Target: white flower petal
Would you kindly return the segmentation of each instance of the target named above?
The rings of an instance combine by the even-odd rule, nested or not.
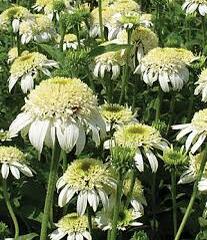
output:
[[[62,207],[66,205],[67,203],[67,195],[69,188],[69,187],[67,184],[60,192],[59,196],[58,197],[58,206]]]
[[[26,74],[21,78],[21,88],[24,94],[25,92],[25,95],[28,91],[34,88],[34,81],[32,76],[32,72],[30,72]]]
[[[7,179],[7,178],[9,174],[9,165],[7,163],[3,163],[1,169],[1,173],[3,178],[6,179]]]
[[[152,172],[156,172],[158,167],[158,162],[156,157],[151,150],[145,150],[146,155],[149,161],[152,171]]]
[[[143,172],[144,170],[144,163],[143,159],[142,154],[139,148],[138,147],[136,154],[134,158],[135,162],[135,165],[140,172]]]
[[[81,191],[78,196],[77,203],[77,213],[81,215],[85,215],[84,214],[86,210],[88,197],[87,191]]]
[[[92,240],[92,238],[89,232],[85,231],[86,232],[82,232],[83,237],[84,237],[88,240]]]
[[[41,153],[42,151],[43,145],[45,138],[49,125],[49,120],[35,120],[31,125],[29,131],[29,138],[32,145]]]
[[[21,178],[20,177],[20,173],[18,168],[14,166],[10,165],[10,169],[13,176],[17,179]]]
[[[206,138],[206,134],[201,134],[195,144],[192,146],[191,151],[193,154],[194,154],[203,143]]]
[[[197,131],[194,130],[188,137],[185,144],[186,151],[188,151],[193,141],[197,135],[198,134]]]

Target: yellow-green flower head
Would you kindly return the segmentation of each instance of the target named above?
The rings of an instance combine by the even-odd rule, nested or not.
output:
[[[197,95],[201,93],[202,95],[202,100],[203,102],[207,102],[207,69],[204,69],[201,73],[198,80],[195,84],[197,84],[198,85],[195,90],[194,94]]]
[[[68,235],[67,239],[79,240],[82,239],[92,240],[92,238],[89,232],[88,231],[88,221],[87,216],[80,216],[76,213],[72,213],[68,214],[61,219],[60,219],[56,225],[57,229],[54,231],[49,235],[51,240],[59,240],[63,238],[67,235]]]
[[[59,19],[59,13],[63,11],[68,9],[69,7],[69,1],[63,0],[36,0],[36,2],[34,6],[32,7],[38,12],[42,11],[52,20],[54,16],[55,16],[58,21]]]
[[[185,124],[181,124],[173,126],[173,129],[176,130],[181,130],[177,136],[176,140],[179,140],[188,134],[190,134],[188,136],[185,144],[186,150],[187,152],[191,146],[191,151],[193,154],[199,149],[206,139],[207,133],[207,109],[203,109],[205,110],[201,110],[195,113],[191,122],[192,123]]]
[[[48,16],[41,14],[35,14],[37,15],[33,15],[33,18],[29,20],[25,21],[22,22],[20,26],[19,32],[21,36],[21,40],[22,44],[24,44],[29,42],[32,40],[39,42],[46,42],[50,40],[56,36],[56,33],[53,24],[49,18],[48,17]]]
[[[0,129],[0,141],[3,142],[7,141],[11,141],[11,139],[9,135],[9,132],[2,129]]]
[[[8,80],[9,82],[9,91],[11,91],[14,86],[19,79],[21,82],[21,88],[24,93],[26,93],[33,88],[34,88],[34,79],[38,76],[39,72],[41,72],[49,77],[51,74],[49,70],[49,69],[54,67],[58,68],[58,64],[56,61],[52,60],[48,60],[46,56],[38,52],[32,52],[30,53],[25,51],[22,55],[15,59],[11,66],[10,72],[10,76]]]
[[[101,161],[94,159],[89,158],[85,158],[76,160],[70,165],[68,167],[66,171],[61,178],[57,181],[57,190],[61,189],[58,200],[58,204],[61,208],[70,201],[76,193],[78,194],[77,205],[77,210],[78,214],[82,215],[85,213],[88,203],[93,209],[95,213],[101,201],[105,209],[108,207],[108,196],[107,189],[115,188],[116,184],[115,179],[112,178],[110,172],[107,168]]]
[[[137,227],[142,225],[142,223],[138,222],[137,223],[137,219],[141,217],[143,215],[140,212],[133,209],[127,209],[122,206],[121,207],[119,210],[119,213],[117,225],[117,229],[124,231],[129,227],[132,226]],[[106,212],[104,211],[98,212],[96,217],[95,220],[97,224],[98,228],[102,229],[104,231],[111,229],[112,229],[113,212],[114,202],[112,201],[110,201],[110,205]]]
[[[141,14],[140,19],[140,24],[145,27],[148,28],[153,26],[152,19],[152,14]]]
[[[14,47],[10,49],[8,53],[8,61],[6,62],[11,63],[18,57],[18,52],[17,47]],[[30,53],[26,50],[24,51],[23,51],[21,55],[27,54]]]
[[[138,179],[136,179],[134,186],[132,197],[133,198],[137,199],[138,200],[142,201],[143,197],[144,198],[143,194],[144,190],[143,192],[143,187],[141,181]],[[130,177],[126,178],[124,182],[123,191],[125,196],[129,196],[128,195],[130,192],[131,183],[131,179],[129,178]]]
[[[15,5],[7,9],[0,14],[0,28],[7,30],[9,25],[11,24],[13,29],[13,33],[14,31],[15,33],[19,31],[19,27],[21,22],[26,19],[28,19],[31,15],[31,14],[28,9],[25,8],[21,6]]]
[[[163,153],[163,160],[165,163],[165,164],[173,166],[181,165],[185,164],[188,160],[188,158],[186,154],[186,152],[184,152],[184,148],[182,147],[179,149],[174,149],[173,145],[169,146],[171,147],[165,149]]]
[[[207,13],[207,1],[205,0],[185,0],[185,3],[182,5],[182,9],[186,11],[186,14],[191,14],[195,12],[198,12],[201,16],[205,16]]]
[[[132,111],[128,106],[122,106],[118,104],[110,104],[106,103],[100,107],[100,112],[102,116],[105,121],[108,132],[111,128],[116,127],[119,125],[122,125],[130,122],[134,120],[135,120],[135,116]]]
[[[143,155],[145,155],[149,161],[151,168],[153,172],[156,172],[158,167],[158,163],[157,158],[153,152],[154,150],[159,149],[163,150],[167,147],[167,143],[166,142],[161,136],[159,132],[159,131],[152,127],[144,124],[136,123],[131,123],[122,127],[121,127],[115,132],[114,137],[115,144],[123,146],[126,146],[137,150],[134,160],[135,160],[135,164],[139,171],[144,171],[144,168]]]
[[[71,48],[76,50],[78,46],[77,36],[74,34],[68,33],[70,34],[67,34],[64,36],[63,47],[64,52],[66,49],[70,49]],[[61,38],[60,34],[57,39],[57,43],[60,43]]]
[[[175,57],[176,57],[184,62],[185,64],[189,65],[195,58],[194,54],[190,51],[186,49],[182,48],[169,48],[173,50],[171,51],[174,51]]]
[[[160,86],[164,92],[169,92],[171,86],[173,90],[178,91],[182,89],[184,84],[189,80],[189,72],[185,60],[181,58],[178,50],[174,48],[155,48],[148,52],[148,53],[141,61],[137,68],[136,67],[135,73],[141,73],[144,82],[148,85],[152,86],[154,82],[158,81]]]
[[[111,74],[111,79],[114,80],[118,78],[120,74],[121,68],[121,66],[125,65],[125,56],[123,55],[121,50],[117,51],[108,52],[104,53],[95,57],[95,64],[93,72],[94,76],[98,78],[99,77],[104,78],[105,74],[105,72],[107,72]],[[110,42],[107,42],[103,45],[107,45],[111,43]]]
[[[20,150],[15,147],[0,146],[0,164],[2,164],[1,169],[1,174],[4,179],[6,179],[8,176],[10,171],[15,178],[18,179],[20,178],[20,172],[21,172],[25,175],[30,177],[33,176],[32,172],[26,165],[26,159],[24,155]]]
[[[202,161],[204,156],[204,152],[199,153],[201,154],[194,155],[190,154],[190,160],[188,169],[182,174],[180,178],[179,183],[184,184],[189,183],[195,181],[198,176]],[[207,165],[206,163],[202,177],[198,184],[198,191],[206,193],[207,191]]]
[[[40,152],[42,151],[44,141],[49,147],[53,147],[56,137],[62,149],[69,153],[76,145],[76,154],[78,154],[84,149],[86,138],[86,132],[92,131],[92,140],[98,145],[100,142],[99,134],[103,135],[105,132],[105,124],[99,113],[98,108],[97,99],[93,94],[92,90],[84,83],[80,79],[70,78],[55,77],[41,82],[39,86],[32,90],[25,100],[25,104],[22,109],[24,111],[18,115],[11,125],[9,129],[11,136],[15,135],[24,128],[29,129],[29,138],[33,146]]]

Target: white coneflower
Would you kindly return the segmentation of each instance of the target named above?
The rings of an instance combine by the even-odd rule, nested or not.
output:
[[[86,158],[84,159],[80,159],[73,162],[68,168],[62,177],[58,180],[57,185],[57,190],[61,189],[58,200],[58,204],[61,208],[66,204],[78,193],[77,206],[77,210],[78,214],[82,215],[85,213],[88,203],[92,208],[95,213],[101,201],[104,208],[108,208],[109,202],[108,197],[107,188],[115,188],[116,184],[115,179],[112,178],[109,171],[105,165],[101,161],[94,159]]]
[[[122,106],[118,104],[110,104],[106,103],[100,107],[100,112],[104,120],[105,120],[107,132],[114,128],[117,128],[118,126],[126,124],[133,121],[136,121],[135,116],[132,111],[128,106]]]
[[[203,102],[207,102],[207,69],[204,69],[201,73],[199,77],[199,80],[194,84],[198,85],[195,90],[194,94],[197,95],[201,93],[202,93],[202,100]]]
[[[142,225],[142,223],[136,220],[142,216],[142,213],[132,208],[130,209],[123,208],[125,207],[123,206],[120,207],[117,225],[117,229],[124,231],[131,226],[133,227],[137,227]],[[104,231],[111,229],[112,229],[113,211],[114,205],[114,201],[110,201],[110,203],[109,207],[106,211],[102,210],[102,211],[97,213],[96,216],[95,220],[97,224],[98,228],[102,229]]]
[[[141,14],[140,19],[140,24],[145,27],[148,28],[153,27],[152,16],[152,14]]]
[[[191,14],[197,11],[200,15],[205,16],[207,13],[207,1],[205,0],[185,0],[185,3],[182,5],[182,9],[186,11],[186,14]]]
[[[31,16],[31,14],[28,9],[25,8],[21,6],[15,5],[7,9],[0,14],[0,28],[7,30],[9,25],[11,24],[12,26],[13,32],[16,33],[19,31],[19,27],[21,22],[26,19],[29,19]]]
[[[55,17],[58,21],[59,19],[59,14],[64,11],[69,9],[70,5],[69,6],[69,1],[63,0],[36,0],[36,2],[34,6],[33,5],[33,9],[37,11],[38,12],[43,11],[51,20]]]
[[[58,64],[56,61],[52,60],[48,60],[46,56],[38,52],[34,52],[30,53],[26,52],[22,54],[22,55],[15,59],[11,66],[10,72],[10,76],[8,80],[9,82],[9,91],[11,91],[14,86],[19,79],[21,82],[21,88],[24,93],[26,93],[30,90],[34,88],[34,81],[37,77],[39,72],[41,72],[49,77],[51,74],[49,70],[50,69],[54,67],[58,68]]]
[[[135,164],[139,171],[144,171],[144,165],[143,156],[146,156],[150,164],[151,168],[153,172],[156,172],[158,167],[158,163],[157,158],[154,152],[157,149],[164,150],[167,146],[167,142],[161,136],[158,130],[157,130],[153,127],[144,124],[136,123],[131,123],[122,127],[121,127],[115,132],[114,137],[115,144],[123,146],[126,146],[131,148],[136,149],[135,162]]]
[[[67,236],[67,240],[82,240],[86,239],[88,240],[92,240],[92,238],[88,230],[88,221],[87,216],[80,216],[76,214],[78,213],[71,213],[69,214],[68,214],[61,219],[60,219],[56,225],[57,229],[50,234],[49,236],[51,240],[59,240]]]
[[[23,44],[28,43],[32,40],[39,42],[46,42],[50,40],[56,36],[55,28],[54,28],[53,24],[49,18],[45,15],[39,14],[35,14],[30,20],[24,21],[20,24],[19,35],[20,33],[22,45]]]
[[[112,40],[116,38],[118,33],[123,30],[129,30],[133,28],[134,28],[140,24],[140,14],[139,14],[136,12],[127,12],[125,13],[117,13],[112,17],[114,22],[115,23],[111,26],[109,26],[109,30],[108,37],[109,40]]]
[[[110,32],[111,32],[116,25],[116,20],[113,16],[118,13],[122,14],[122,15],[126,13],[127,12],[138,12],[140,11],[140,7],[135,1],[131,0],[117,0],[110,4],[103,4],[102,13],[103,22],[103,26],[107,28],[109,33]],[[90,29],[90,35],[91,37],[95,37],[100,36],[99,16],[99,12],[98,8],[96,8],[91,12]]]
[[[144,56],[145,55],[151,50],[158,47],[158,38],[156,34],[154,32],[147,28],[140,26],[133,30],[131,37],[131,44],[133,47],[131,51],[131,55],[133,62],[134,69],[137,65],[137,63],[139,63]],[[120,44],[127,44],[127,33],[126,31],[122,31],[117,35],[117,39],[116,41]]]
[[[95,64],[93,72],[94,76],[98,78],[99,76],[102,78],[104,78],[106,72],[110,73],[111,75],[111,79],[113,80],[118,78],[120,74],[121,70],[121,67],[125,65],[125,57],[122,53],[122,51],[115,51],[111,52],[107,52],[102,54],[95,57]],[[107,44],[109,43],[104,43]]]
[[[185,145],[186,150],[187,152],[190,148],[191,146],[191,152],[194,154],[201,146],[204,142],[206,138],[207,134],[207,109],[203,109],[205,110],[201,110],[195,113],[192,120],[191,119],[191,123],[185,124],[174,125],[172,128],[175,130],[181,130],[177,136],[176,139],[179,140],[185,136],[188,135]]]
[[[203,156],[204,153],[202,151],[202,153],[195,155],[190,154],[190,160],[188,169],[181,175],[179,182],[181,184],[191,183],[191,182],[195,181],[198,175],[198,174]],[[200,192],[207,192],[207,164],[206,164],[202,177],[198,184],[198,188]]]
[[[64,36],[63,45],[63,49],[64,51],[68,49],[72,49],[71,48],[76,50],[78,47],[78,43],[77,36],[74,34],[69,33],[71,34],[67,34]],[[62,37],[58,36],[57,41],[58,45],[60,42],[61,38]],[[81,39],[81,44],[83,44],[82,40]]]
[[[189,71],[187,67],[189,63],[186,57],[186,51],[182,51],[181,49],[171,48],[155,48],[148,52],[148,54],[143,58],[138,66],[135,71],[135,73],[141,73],[144,82],[149,85],[152,86],[154,82],[158,81],[162,90],[165,92],[170,92],[170,85],[174,91],[178,91],[182,89],[184,84],[189,80]],[[187,51],[191,55],[193,54],[189,51]]]
[[[10,63],[14,63],[13,62],[17,57],[18,59],[18,51],[17,47],[14,47],[10,49],[8,53],[8,59],[7,61],[10,65]],[[22,55],[30,53],[27,51],[23,51],[21,54]]]
[[[20,172],[29,177],[31,177],[33,176],[32,172],[28,166],[27,167],[27,162],[25,157],[23,153],[18,149],[15,147],[0,146],[0,164],[2,164],[1,169],[1,174],[4,179],[6,179],[8,176],[10,171],[15,178],[18,179],[20,178]]]
[[[86,133],[92,132],[92,140],[98,145],[100,142],[99,132],[102,136],[105,132],[105,124],[98,111],[97,99],[93,94],[92,90],[85,84],[78,79],[56,77],[41,82],[29,95],[25,100],[25,104],[22,109],[24,111],[18,115],[11,125],[9,129],[11,136],[15,135],[23,129],[27,130],[30,141],[35,148],[40,152],[42,151],[44,141],[49,147],[54,147],[55,138],[57,138],[61,148],[67,152],[70,152],[76,145],[76,154],[78,154],[84,149],[86,138]]]

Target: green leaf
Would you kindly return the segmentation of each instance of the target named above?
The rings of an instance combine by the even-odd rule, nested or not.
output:
[[[36,234],[37,233],[31,233],[29,234],[23,235],[18,237],[18,240],[31,240],[36,237],[40,235]]]
[[[117,44],[108,44],[110,45],[103,46],[99,46],[93,49],[89,52],[89,57],[95,57],[104,53],[108,52],[121,50],[126,48],[129,46],[126,44],[119,45]]]
[[[64,60],[65,54],[59,50],[60,49],[54,47],[50,45],[44,44],[36,44],[44,51],[53,59],[59,62],[62,62]]]

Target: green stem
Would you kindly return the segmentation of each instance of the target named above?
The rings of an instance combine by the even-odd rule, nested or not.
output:
[[[17,39],[17,43],[16,41],[17,47],[18,56],[22,55],[21,54],[21,41],[20,36],[18,31],[16,37]]]
[[[202,161],[200,167],[197,177],[197,178],[194,184],[193,189],[193,193],[192,193],[190,201],[186,211],[179,228],[175,238],[174,240],[179,240],[186,224],[189,217],[191,213],[195,200],[198,190],[198,183],[201,179],[204,171],[207,160],[207,143],[204,152]]]
[[[78,43],[78,48],[82,48],[81,47],[80,34],[79,29],[80,31],[79,24],[77,24],[75,28],[76,30],[77,41]]]
[[[186,122],[190,122],[192,117],[193,108],[194,102],[194,90],[193,85],[191,89],[190,87],[191,91],[189,101],[188,109]]]
[[[117,225],[119,216],[119,212],[121,203],[122,192],[123,182],[123,178],[120,173],[118,177],[117,191],[116,192],[116,197],[114,207],[113,217],[112,224],[112,228],[110,236],[110,240],[116,240],[117,234]]]
[[[3,193],[6,205],[8,209],[10,215],[12,219],[15,229],[15,235],[14,239],[17,240],[19,236],[19,229],[18,222],[12,207],[10,202],[9,197],[7,190],[7,186],[6,181],[5,179],[2,180],[3,186]]]
[[[65,34],[66,33],[65,29],[66,28],[62,29],[62,31],[60,43],[60,49],[63,53],[63,47]]]
[[[152,193],[152,214],[153,216],[152,221],[152,225],[153,235],[152,239],[156,238],[155,237],[156,229],[156,210],[155,212],[156,204],[156,173],[152,173],[152,191],[151,189]]]
[[[60,152],[60,147],[57,141],[56,142],[53,149],[52,157],[50,166],[50,170],[48,184],[46,197],[45,201],[44,212],[43,216],[42,221],[41,229],[40,240],[46,240],[47,238],[47,231],[49,218],[50,216],[50,212],[52,207],[54,194],[56,181],[57,179],[57,173],[59,160]]]
[[[169,121],[167,129],[167,133],[168,133],[171,126],[173,122],[174,118],[174,112],[176,100],[176,98],[175,94],[172,94],[171,101],[170,102],[169,117]]]
[[[206,32],[205,21],[205,17],[203,16],[201,16],[202,26],[203,40],[203,52],[205,50],[206,38]]]
[[[130,187],[129,192],[127,198],[126,204],[126,208],[128,208],[129,205],[132,198],[134,187],[136,179],[136,174],[135,170],[133,170],[131,176]]]
[[[125,97],[129,78],[129,64],[128,66],[129,62],[130,55],[131,41],[131,36],[132,32],[130,28],[127,32],[128,36],[128,46],[126,50],[127,51],[126,54],[126,64],[124,68],[123,76],[122,77],[122,81],[121,94],[119,100],[119,104],[121,104]]]
[[[103,23],[102,8],[102,0],[98,0],[98,4],[99,14],[99,23],[101,38],[102,42],[104,42],[104,32]]]
[[[171,186],[172,202],[173,212],[173,216],[174,236],[175,238],[177,231],[177,212],[176,197],[176,171],[175,167],[172,167],[171,172]]]
[[[88,222],[88,226],[89,232],[91,235],[92,237],[92,228],[93,230],[92,223],[92,218],[91,211],[92,211],[91,207],[88,207],[87,210]]]
[[[159,87],[158,96],[158,101],[156,111],[155,122],[158,122],[160,120],[161,110],[163,97],[163,93],[161,87]]]

